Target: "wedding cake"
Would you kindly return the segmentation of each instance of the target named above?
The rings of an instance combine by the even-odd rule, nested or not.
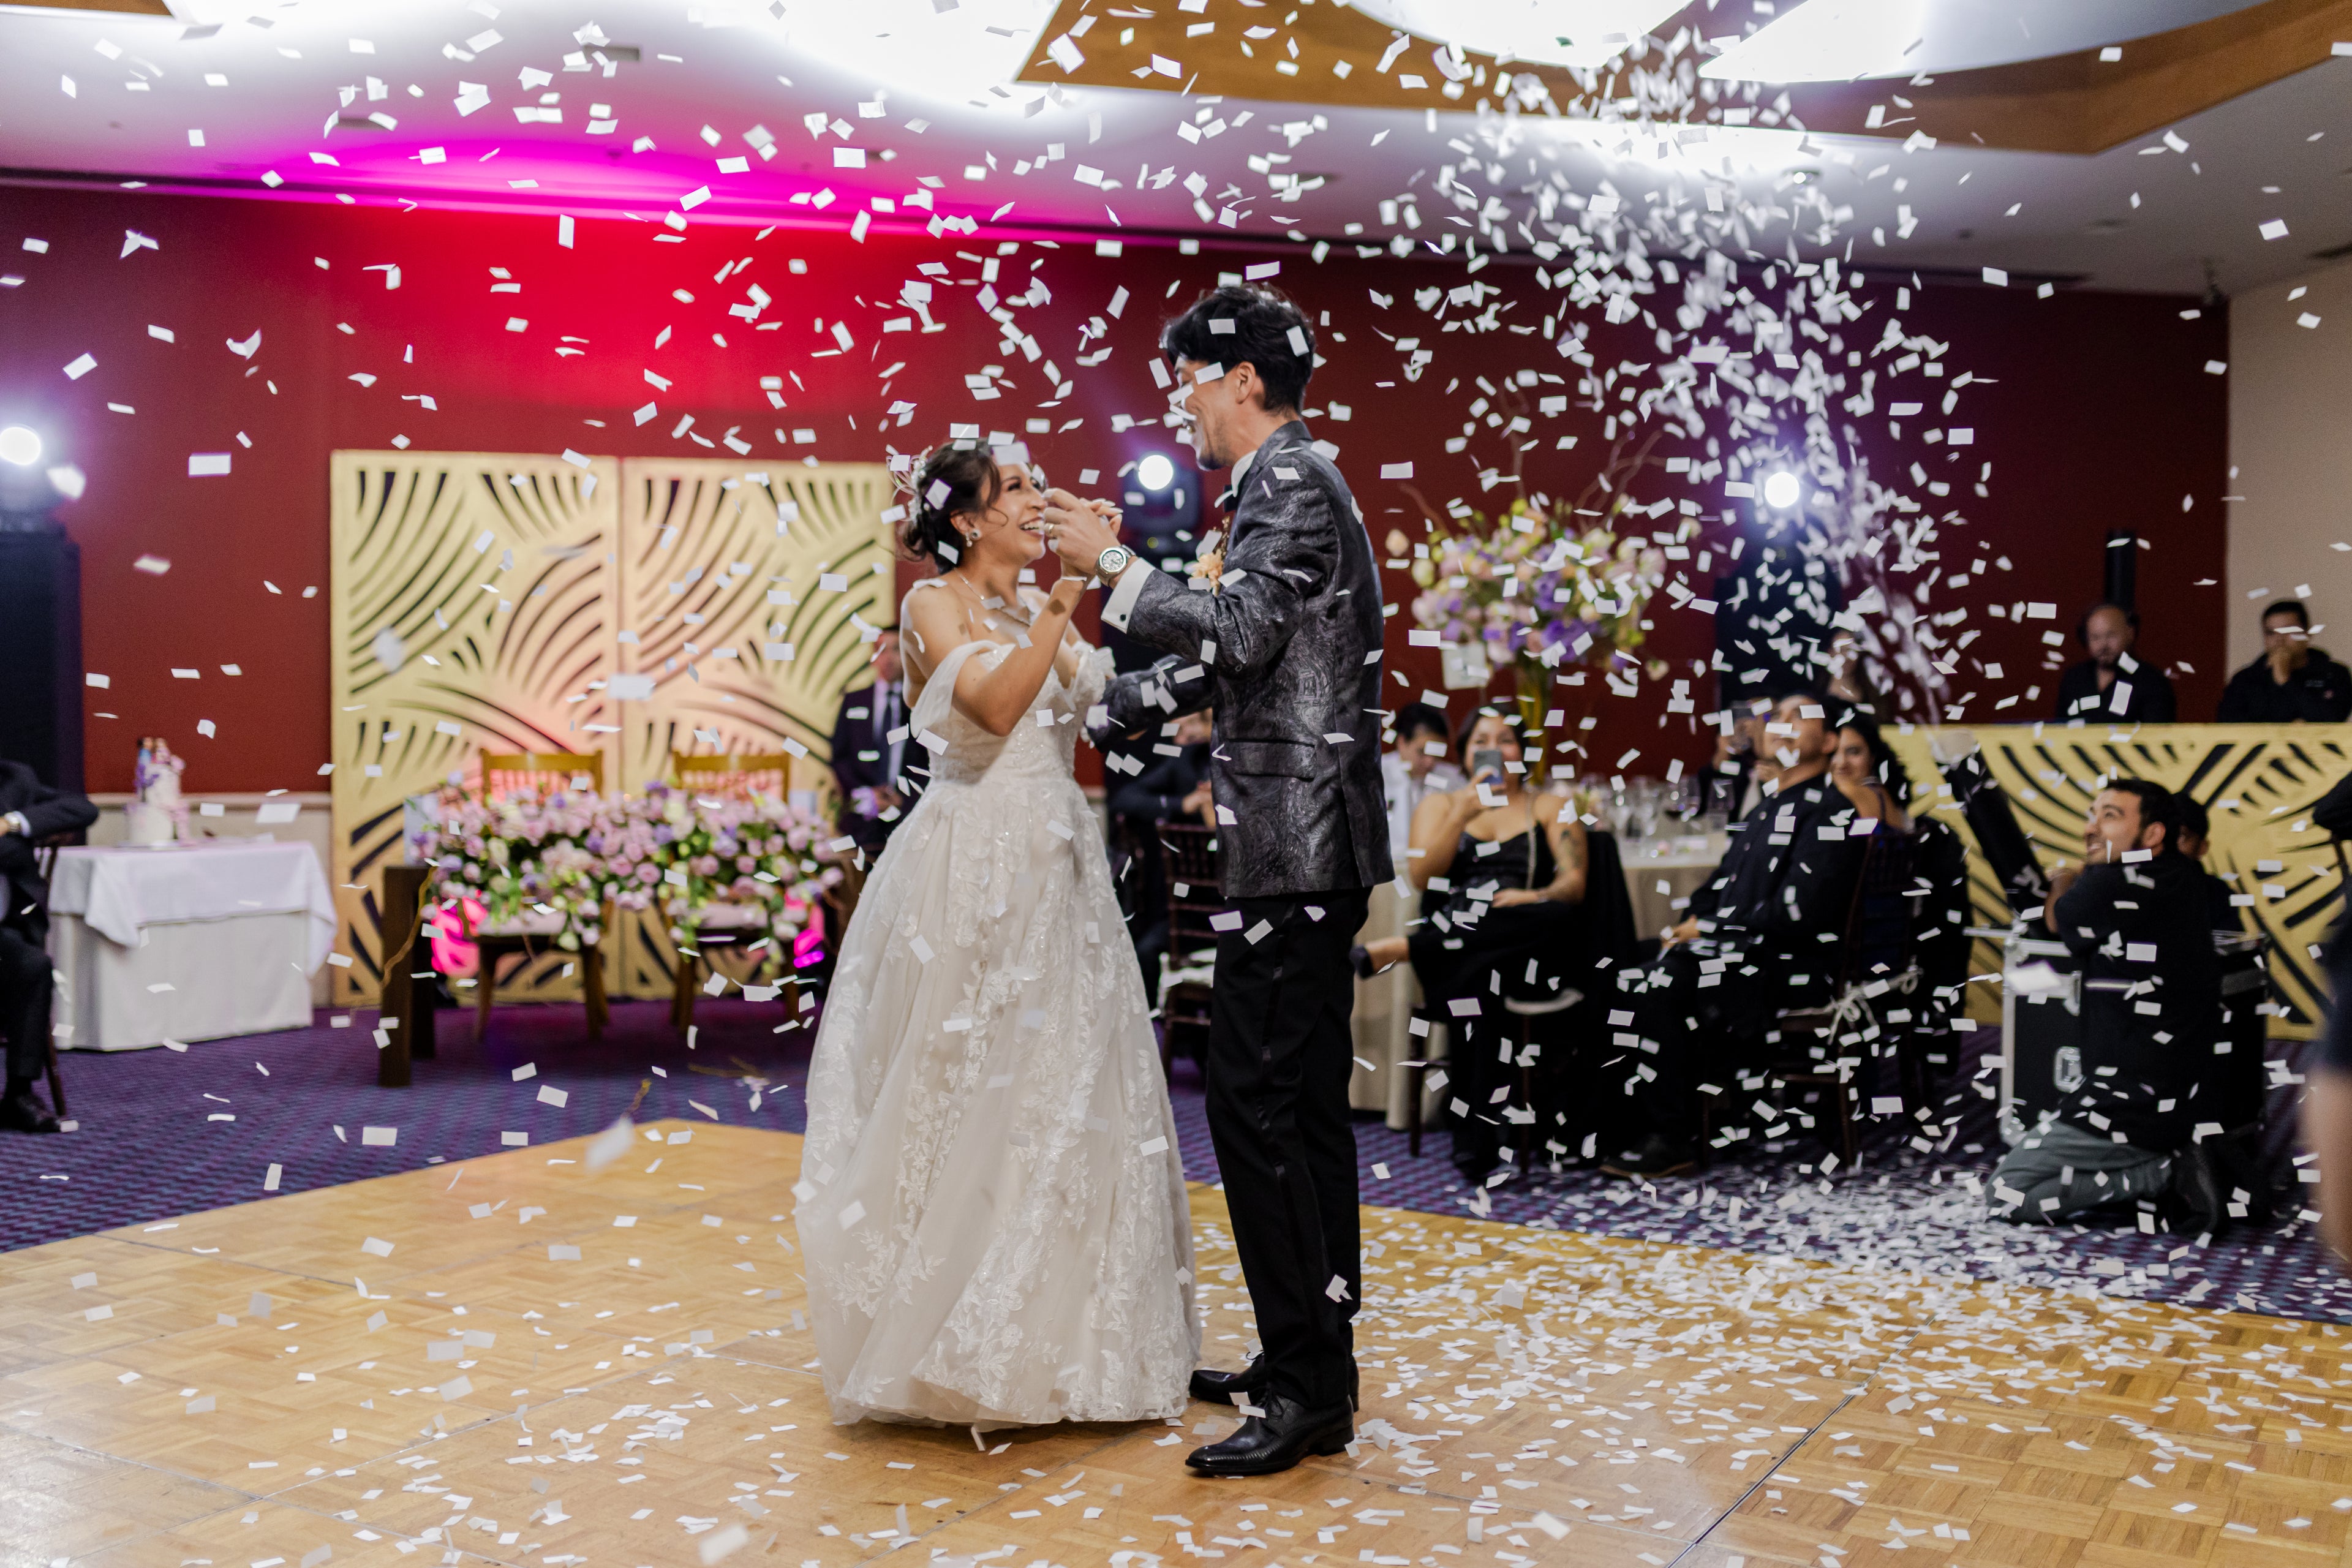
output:
[[[176,841],[187,815],[181,795],[181,773],[184,764],[159,736],[142,741],[134,771],[135,798],[126,805],[126,843],[138,846],[159,846]]]

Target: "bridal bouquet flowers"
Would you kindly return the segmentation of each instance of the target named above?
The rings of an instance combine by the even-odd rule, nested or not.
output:
[[[478,906],[483,925],[549,925],[554,945],[568,952],[602,940],[605,909],[661,910],[676,941],[687,941],[713,904],[758,910],[768,931],[786,943],[802,931],[825,889],[839,880],[842,871],[815,858],[826,826],[817,816],[786,800],[758,794],[704,795],[657,783],[640,795],[607,796],[575,791],[512,795],[487,803],[453,788],[435,799],[429,825],[414,837],[417,858],[434,867],[430,895],[439,902]]]

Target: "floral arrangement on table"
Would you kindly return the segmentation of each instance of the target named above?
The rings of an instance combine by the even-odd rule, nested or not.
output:
[[[1619,536],[1606,521],[1591,521],[1565,504],[1545,510],[1521,498],[1494,520],[1466,511],[1433,519],[1428,556],[1412,563],[1412,578],[1423,590],[1411,606],[1416,624],[1437,634],[1442,643],[1477,647],[1490,668],[1517,666],[1521,693],[1549,689],[1550,672],[1565,663],[1609,668],[1613,655],[1630,663],[1644,638],[1643,621],[1650,598],[1666,576],[1662,548],[1637,535]],[[1406,540],[1392,532],[1390,553],[1402,554]]]
[[[483,924],[505,924],[534,914],[561,920],[553,942],[566,952],[602,941],[604,908],[661,909],[675,942],[688,942],[710,905],[723,904],[764,910],[767,929],[785,950],[812,919],[824,892],[841,879],[841,868],[817,859],[829,826],[813,813],[786,800],[759,793],[714,795],[656,783],[641,795],[606,797],[584,790],[511,795],[488,802],[454,788],[436,797],[433,822],[413,837],[417,858],[435,867],[429,895],[446,905],[478,905]]]

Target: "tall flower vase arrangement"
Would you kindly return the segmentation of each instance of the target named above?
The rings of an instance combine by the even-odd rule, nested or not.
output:
[[[1414,561],[1412,574],[1423,590],[1411,607],[1416,624],[1477,667],[1510,669],[1523,729],[1540,729],[1552,705],[1555,680],[1562,668],[1597,669],[1612,687],[1628,688],[1638,671],[1646,605],[1664,576],[1664,558],[1659,546],[1630,531],[1622,536],[1612,527],[1613,514],[1538,497],[1518,499],[1494,518],[1463,509],[1432,515],[1427,556]],[[1390,540],[1392,553],[1403,553],[1400,534]]]

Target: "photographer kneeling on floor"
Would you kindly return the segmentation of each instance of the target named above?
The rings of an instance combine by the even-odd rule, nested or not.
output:
[[[2203,891],[2203,869],[2176,847],[2179,816],[2171,793],[2145,780],[2115,779],[2098,792],[2085,822],[2084,867],[2061,868],[2053,878],[2046,923],[2082,965],[2082,1088],[2000,1161],[1991,1179],[1990,1211],[1997,1218],[2053,1222],[2120,1200],[2153,1198],[2168,1228],[2183,1234],[2214,1233],[2224,1222],[2223,1196],[2209,1153],[2192,1139],[2197,1121],[2215,1120],[2200,1093],[2221,1029],[2220,970]]]

